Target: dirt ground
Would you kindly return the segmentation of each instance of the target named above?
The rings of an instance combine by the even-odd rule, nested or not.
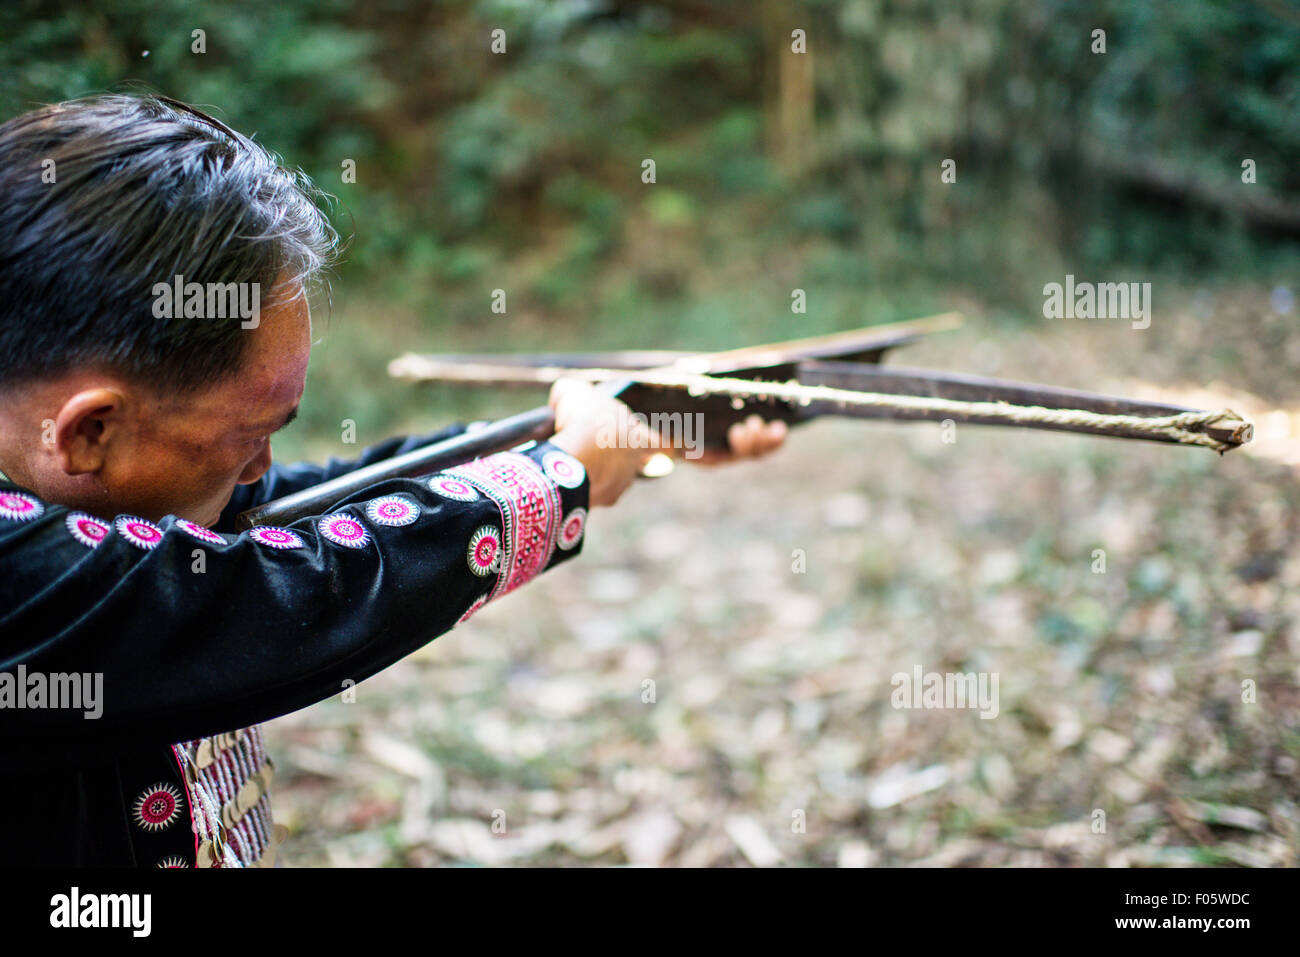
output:
[[[1299,309],[1279,290],[1237,289],[1170,293],[1147,331],[1118,320],[1045,320],[1029,328],[991,324],[968,302],[966,330],[911,347],[892,361],[1235,409],[1255,421],[1260,436],[1250,454],[965,425],[945,444],[939,425],[822,421],[796,431],[783,452],[767,461],[719,470],[691,468],[635,488],[616,509],[593,515],[583,554],[357,688],[355,704],[334,699],[269,724],[269,747],[278,763],[274,813],[292,832],[284,853],[290,865],[1133,865],[1295,865],[1300,844],[1300,512]],[[998,678],[997,710],[894,708],[892,675],[925,672],[983,673]]]

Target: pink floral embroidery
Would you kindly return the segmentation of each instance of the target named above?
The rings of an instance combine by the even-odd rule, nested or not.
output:
[[[396,527],[410,524],[416,521],[420,514],[420,509],[414,503],[403,497],[397,496],[389,496],[373,500],[366,505],[366,513],[370,520],[380,525]]]
[[[482,526],[473,533],[467,551],[467,556],[470,569],[478,576],[484,577],[499,570],[502,556],[500,533],[494,526]]]
[[[92,549],[97,547],[110,531],[110,527],[108,523],[82,512],[72,512],[65,519],[66,526],[71,534],[82,544]]]
[[[15,492],[0,492],[0,517],[11,520],[24,521],[34,520],[44,514],[45,508],[41,502],[31,496]]]
[[[249,529],[248,534],[251,539],[265,546],[277,549],[294,549],[306,547],[303,539],[291,530],[272,526],[259,526]]]
[[[224,545],[226,541],[223,536],[205,527],[184,519],[177,519],[175,525],[199,540]]]
[[[150,550],[156,548],[162,540],[163,534],[160,528],[151,522],[137,517],[129,516],[120,516],[115,521],[114,525],[119,534],[130,543],[144,550]]]
[[[182,801],[180,793],[172,786],[164,783],[160,783],[148,788],[137,797],[133,807],[136,824],[143,829],[154,831],[165,829],[175,821],[179,814]]]
[[[587,513],[586,509],[579,507],[570,512],[565,518],[562,525],[557,544],[563,550],[570,550],[576,546],[583,535]]]
[[[429,485],[430,489],[441,496],[458,501],[473,501],[479,498],[479,493],[470,485],[463,481],[446,476],[440,475],[430,480]]]
[[[552,450],[544,454],[542,461],[543,468],[548,476],[558,484],[566,488],[579,488],[585,479],[585,469],[579,460],[565,452],[558,450]]]
[[[452,470],[447,473],[472,485],[498,505],[502,518],[500,568],[501,572],[495,585],[486,600],[491,601],[521,586],[545,569],[555,551],[560,522],[562,504],[559,489],[556,484],[532,458],[513,452],[503,452],[482,458]]]
[[[370,535],[363,525],[358,521],[345,515],[324,516],[318,523],[318,528],[321,534],[340,545],[353,548],[363,548],[370,540]]]

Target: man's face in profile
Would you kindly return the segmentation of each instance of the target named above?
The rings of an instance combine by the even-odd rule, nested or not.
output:
[[[134,434],[125,433],[126,445],[121,456],[109,456],[112,467],[103,469],[103,481],[114,504],[109,509],[154,520],[173,514],[203,525],[215,524],[236,485],[258,481],[270,466],[270,436],[294,418],[307,376],[307,361],[311,351],[311,314],[304,294],[285,302],[266,309],[257,328],[243,333],[251,337],[241,366],[218,384],[185,397],[155,398],[139,410]]]
[[[271,435],[294,418],[304,389],[311,343],[309,306],[305,294],[267,309],[257,328],[245,332],[250,338],[243,363],[232,375],[193,395],[162,400],[143,417],[129,455],[104,475],[117,513],[127,512],[155,520],[171,513],[209,527],[217,521],[236,485],[256,482],[271,466]]]
[[[166,394],[148,383],[98,369],[81,369],[22,391],[18,421],[33,424],[23,430],[29,437],[9,449],[14,459],[5,463],[12,478],[48,500],[108,518],[125,513],[157,521],[170,513],[209,527],[217,521],[236,485],[256,482],[271,464],[270,436],[293,418],[304,388],[311,343],[308,298],[294,289],[274,299],[262,312],[258,327],[240,333],[249,337],[240,367],[213,385],[189,394]],[[53,422],[52,435],[43,439],[34,423]]]

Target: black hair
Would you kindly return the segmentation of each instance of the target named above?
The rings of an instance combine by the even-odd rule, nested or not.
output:
[[[239,318],[156,319],[153,286],[182,274],[186,283],[259,283],[262,291],[304,289],[336,259],[339,237],[315,202],[322,195],[302,172],[284,168],[275,154],[197,109],[166,97],[109,93],[41,107],[0,124],[0,389],[86,366],[103,366],[171,392],[190,392],[215,383],[240,368],[248,338]]]

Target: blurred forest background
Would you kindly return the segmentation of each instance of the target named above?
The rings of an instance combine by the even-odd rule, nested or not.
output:
[[[0,13],[0,115],[99,90],[152,89],[206,107],[308,172],[325,191],[350,250],[316,316],[322,330],[300,419],[276,446],[280,458],[345,454],[340,423],[357,423],[357,442],[520,409],[533,398],[388,383],[384,365],[400,351],[733,347],[961,308],[967,328],[909,349],[904,362],[1231,408],[1256,419],[1260,437],[1252,456],[966,427],[950,446],[928,425],[815,424],[768,464],[682,474],[633,492],[624,506],[593,521],[585,557],[360,687],[356,705],[330,701],[270,726],[284,766],[275,807],[296,832],[289,860],[340,863],[1294,864],[1300,843],[1300,653],[1295,465],[1300,464],[1300,342],[1294,298],[1300,243],[1300,8],[1288,0],[1144,2],[571,0],[190,2],[11,0]],[[889,676],[919,663],[927,669],[1001,672],[1001,716],[891,709]],[[1077,279],[1153,283],[1153,326],[1140,332],[1121,320],[1044,320],[1043,285]],[[791,314],[793,288],[808,291],[808,313]],[[809,574],[791,572],[794,548],[808,552]],[[495,288],[507,290],[507,314],[490,311]],[[658,703],[640,701],[644,679],[657,681]],[[506,53],[490,52],[492,30],[505,30]],[[791,52],[792,30],[805,30],[807,53]],[[643,159],[656,161],[656,183],[642,182]]]

